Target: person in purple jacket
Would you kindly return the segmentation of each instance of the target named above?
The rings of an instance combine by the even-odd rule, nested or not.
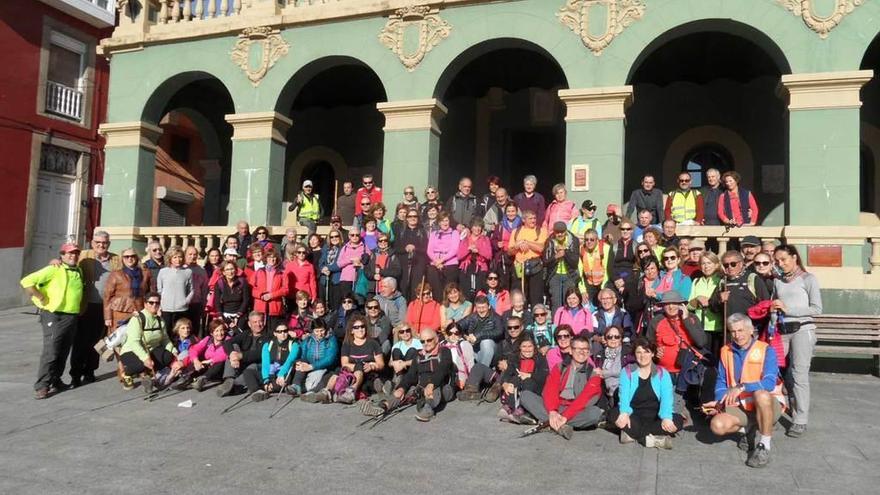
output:
[[[458,282],[459,272],[459,260],[458,256],[461,239],[460,233],[451,227],[451,222],[449,216],[446,212],[441,212],[438,216],[439,229],[430,233],[427,246],[427,256],[429,264],[426,276],[435,297],[441,297],[446,284],[452,282]]]
[[[514,197],[514,201],[521,211],[533,211],[536,215],[537,225],[543,225],[546,209],[546,200],[541,194],[535,191],[537,184],[537,178],[533,175],[527,175],[523,180],[524,191],[518,194]]]

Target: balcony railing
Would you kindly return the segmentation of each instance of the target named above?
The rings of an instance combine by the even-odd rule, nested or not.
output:
[[[83,105],[83,94],[80,90],[63,85],[52,81],[48,81],[46,95],[46,111],[55,114],[78,121],[82,121]]]

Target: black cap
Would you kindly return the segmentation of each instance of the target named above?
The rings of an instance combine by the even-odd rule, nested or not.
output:
[[[584,209],[596,211],[597,207],[591,200],[587,199],[582,203],[581,208]]]
[[[749,235],[742,238],[740,242],[740,246],[760,246],[761,242],[759,238],[753,235]]]

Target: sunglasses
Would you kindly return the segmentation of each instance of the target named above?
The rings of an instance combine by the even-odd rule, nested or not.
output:
[[[690,183],[691,181],[691,179],[679,179],[678,182],[681,183]]]
[[[404,191],[404,194],[407,195],[413,195],[414,193],[414,191]]]
[[[486,280],[499,280],[499,277],[495,276],[491,276],[486,278],[488,279]]]
[[[263,235],[267,236],[268,234],[268,232],[260,231],[261,232],[257,232],[256,235]]]
[[[343,304],[354,304],[354,301],[352,300],[343,300]]]
[[[338,239],[342,237],[339,235],[330,235],[329,238],[334,238]]]
[[[422,342],[425,343],[432,343],[437,341],[437,339],[435,338],[431,338],[427,339],[423,339]]]
[[[606,340],[617,340],[621,339],[621,336],[619,335],[606,335]]]
[[[722,263],[722,266],[725,268],[732,268],[737,266],[741,263],[737,261],[737,262]]]
[[[572,335],[568,334],[560,334],[557,336],[557,340],[566,339],[570,339]]]
[[[630,227],[621,227],[620,230],[623,231],[631,231],[634,230]]]
[[[598,240],[595,238],[584,238],[585,242],[595,242]]]
[[[288,330],[284,329],[280,330],[275,330],[274,333],[277,334],[284,334],[288,332]]]
[[[408,333],[412,333],[412,330],[408,328],[403,329],[399,330],[398,334]]]
[[[407,215],[406,218],[418,218],[418,215]]]
[[[640,249],[639,248],[638,253],[643,254],[650,253],[650,251],[646,249]]]
[[[534,316],[547,316],[548,313],[544,312],[536,312],[535,311]]]
[[[155,248],[150,250],[152,252],[159,252],[162,250],[158,248]]]
[[[360,324],[356,324],[352,326],[353,331],[354,330],[363,330],[367,327],[364,325]]]
[[[434,194],[437,192],[434,190],[426,190],[426,194]]]
[[[521,325],[510,325],[506,327],[508,328],[506,329],[511,330],[516,330],[521,328]]]
[[[369,305],[365,307],[367,308],[365,309],[372,310],[377,310],[381,307],[378,305]]]
[[[771,265],[771,262],[769,261],[755,261],[754,264],[760,266],[767,266]]]
[[[359,236],[359,234],[353,233],[351,234],[349,234],[349,238],[358,238]]]
[[[433,295],[431,291],[426,291],[421,294],[422,297],[429,296]]]
[[[676,260],[679,258],[676,256],[664,256],[663,259],[665,261]]]
[[[132,259],[137,258],[137,255],[123,255],[122,257],[125,259]]]
[[[157,305],[161,303],[159,301],[149,300],[151,301],[146,301],[145,304],[152,305]]]
[[[380,239],[379,238],[378,243],[387,243],[390,241],[387,239]]]
[[[374,183],[371,181],[363,181],[362,183],[365,185],[371,185]]]
[[[306,251],[297,251],[296,254],[300,255],[304,255],[307,254]]]

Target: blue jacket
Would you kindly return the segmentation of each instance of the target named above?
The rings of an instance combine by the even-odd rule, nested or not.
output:
[[[685,300],[689,300],[692,288],[692,279],[684,274],[681,269],[676,269],[672,276],[673,280],[671,290],[677,291]],[[666,275],[668,271],[662,271],[657,279],[653,283],[652,288],[656,289],[660,284],[662,280]],[[659,293],[657,299],[661,299]]]
[[[632,336],[633,323],[629,313],[619,308],[615,308],[611,326],[619,326],[623,331],[622,337],[631,338]],[[607,327],[605,317],[605,311],[602,309],[598,309],[593,315],[597,322],[597,325],[593,332],[599,335],[604,335]]]
[[[301,360],[313,366],[314,370],[329,369],[336,365],[338,354],[338,346],[337,339],[328,331],[324,338],[319,340],[309,333],[302,341],[302,347]]]
[[[652,364],[652,372],[650,380],[651,386],[660,403],[660,407],[658,416],[662,419],[672,419],[673,415],[674,402],[673,385],[670,373],[661,367]],[[631,364],[620,373],[619,392],[619,413],[632,414],[631,402],[639,383],[638,364]]]
[[[274,339],[262,345],[261,373],[262,379],[264,383],[268,381],[271,375],[277,376],[286,377],[294,363],[299,356],[299,344],[291,340],[285,341],[290,345],[289,349],[289,353],[284,363],[281,363],[281,366],[275,374],[271,373],[272,362],[270,349],[272,345],[276,344]]]
[[[318,267],[319,281],[322,286],[326,283],[327,276],[321,272],[324,267],[327,267],[330,271],[330,283],[337,286],[340,282],[341,270],[335,263],[329,263],[328,256],[329,247],[325,245],[322,249]],[[342,248],[341,245],[338,249],[337,260]]]
[[[761,381],[757,382],[742,384],[745,392],[754,392],[758,390],[765,390],[771,393],[775,388],[779,374],[777,358],[774,348],[768,345],[765,354]],[[734,363],[734,374],[738,382],[741,375],[743,362],[754,342],[754,339],[747,348],[743,349],[732,343],[728,344],[733,353]],[[726,370],[723,363],[719,358],[718,367],[718,373],[715,386],[715,397],[716,401],[722,398],[728,390],[728,386],[726,376]]]

